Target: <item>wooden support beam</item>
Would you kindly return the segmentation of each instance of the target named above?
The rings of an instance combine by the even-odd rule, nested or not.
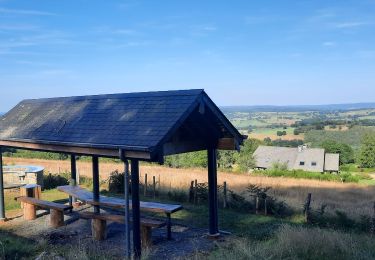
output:
[[[219,138],[217,145],[217,149],[222,150],[236,150],[237,148],[236,142],[234,138],[221,138],[220,140]]]
[[[32,150],[53,152],[74,154],[78,155],[97,156],[105,157],[118,158],[118,148],[109,149],[78,146],[71,146],[48,144],[41,144],[17,141],[0,141],[0,146],[11,147],[15,148]],[[150,160],[153,158],[149,152],[135,151],[124,151],[125,157],[129,158],[133,158],[141,160]]]

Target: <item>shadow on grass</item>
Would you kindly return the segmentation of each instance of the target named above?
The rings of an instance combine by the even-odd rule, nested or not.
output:
[[[18,236],[15,235],[10,232],[6,231],[0,229],[0,259],[32,259],[41,251],[38,245],[35,241]]]

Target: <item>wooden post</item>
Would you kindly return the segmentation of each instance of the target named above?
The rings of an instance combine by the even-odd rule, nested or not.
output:
[[[189,190],[189,202],[192,203],[194,202],[194,181],[191,181],[191,184]]]
[[[264,212],[266,216],[268,215],[267,202],[267,198],[265,198],[264,201]]]
[[[306,212],[304,212],[305,214],[305,221],[308,223],[310,219],[310,212],[311,196],[312,196],[311,193],[308,193],[307,199],[306,199],[304,211]]]
[[[4,221],[6,220],[5,213],[4,196],[4,192],[3,175],[3,168],[2,147],[0,147],[0,221]]]
[[[208,184],[209,192],[208,190],[209,200],[209,236],[212,237],[217,237],[220,235],[218,227],[218,212],[217,189],[217,150],[214,148],[210,148],[207,150],[208,168]]]
[[[195,179],[194,184],[195,188],[194,186],[194,204],[197,204],[198,202],[197,192],[198,186],[197,179]]]
[[[64,226],[64,216],[63,211],[54,209],[51,209],[50,212],[50,223],[53,228],[57,228],[63,226]]]
[[[157,193],[159,198],[160,194],[160,190],[161,182],[160,175],[159,173],[158,182],[158,192]]]
[[[92,223],[91,221],[92,227],[92,235],[93,239],[98,241],[105,240],[107,235],[106,228],[107,225],[106,220],[96,219],[92,219]]]
[[[259,198],[257,195],[256,197],[255,212],[257,215],[259,212]]]
[[[25,203],[24,202],[23,211],[23,215],[25,220],[32,220],[36,219],[36,206],[31,204]]]
[[[156,179],[154,175],[153,177],[153,197],[155,200],[156,196]]]
[[[256,213],[257,201],[257,197],[255,195],[251,195],[249,196],[253,196],[253,197],[254,202],[253,200],[254,207],[254,213]]]
[[[146,198],[147,194],[147,188],[148,184],[147,177],[147,173],[145,174],[144,189],[144,195]]]
[[[224,181],[223,188],[223,208],[226,208],[227,206],[227,185],[226,181]]]
[[[147,226],[141,226],[141,237],[142,247],[147,248],[151,246],[152,244],[152,228]]]

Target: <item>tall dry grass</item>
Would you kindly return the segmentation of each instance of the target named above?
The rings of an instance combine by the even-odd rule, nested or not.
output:
[[[278,177],[253,176],[249,175],[224,172],[218,172],[218,184],[222,184],[226,180],[229,189],[233,190],[239,193],[243,192],[249,184],[272,187],[271,194],[280,200],[284,200],[288,205],[298,210],[302,210],[303,204],[308,193],[312,193],[312,208],[319,209],[323,204],[327,205],[326,212],[333,212],[337,210],[343,211],[352,217],[358,217],[362,215],[368,216],[373,214],[373,203],[375,200],[375,186],[352,184],[314,180],[298,179]],[[149,181],[155,176],[161,187],[165,189],[174,188],[188,190],[191,181],[196,180],[199,182],[207,182],[207,170],[203,169],[179,169],[171,168],[155,165],[140,165],[141,182],[147,172]],[[51,173],[66,172],[70,171],[70,161],[59,161],[32,159],[4,158],[5,164],[27,164],[40,165],[45,167],[46,171]],[[104,162],[100,164],[100,173],[101,179],[107,179],[110,173],[123,168],[122,164]],[[90,162],[77,161],[77,166],[80,176],[92,177],[92,167]]]
[[[317,228],[295,227],[285,225],[281,227],[272,240],[256,242],[242,239],[237,239],[222,247],[206,258],[211,259],[344,259],[374,259],[375,255],[374,247],[375,243],[373,237],[368,235],[360,235],[331,230]],[[197,259],[201,259],[205,257],[193,257]]]

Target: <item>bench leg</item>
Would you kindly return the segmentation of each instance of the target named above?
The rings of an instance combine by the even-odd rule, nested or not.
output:
[[[34,205],[26,203],[23,203],[23,209],[24,219],[27,220],[32,220],[36,219],[36,207]]]
[[[151,227],[143,226],[141,224],[141,238],[142,246],[144,247],[148,247],[152,245],[152,229]]]
[[[92,235],[93,239],[98,241],[105,240],[107,235],[106,228],[107,225],[106,220],[94,219],[92,219]]]
[[[172,239],[171,226],[171,215],[170,213],[166,213],[167,217],[167,239],[170,240]]]
[[[50,209],[50,224],[53,228],[57,228],[63,226],[64,226],[64,216],[63,211],[54,209]]]

